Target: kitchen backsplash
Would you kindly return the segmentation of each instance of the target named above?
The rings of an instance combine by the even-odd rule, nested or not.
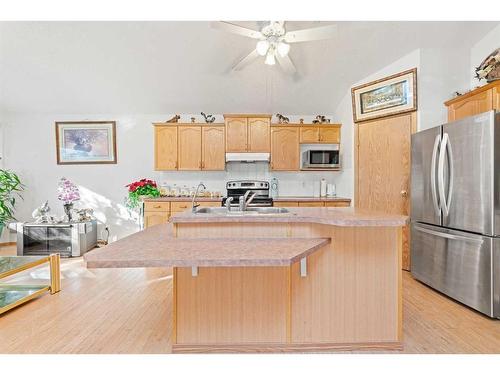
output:
[[[225,183],[229,180],[236,180],[253,179],[269,181],[275,176],[279,182],[279,194],[282,196],[319,196],[319,185],[322,178],[326,179],[327,183],[333,183],[337,185],[337,195],[343,197],[352,198],[348,192],[352,191],[350,186],[345,186],[347,181],[341,177],[346,171],[331,172],[333,171],[321,172],[274,172],[269,170],[269,163],[259,162],[255,163],[228,163],[225,171],[182,172],[172,171],[157,172],[157,182],[161,184],[182,186],[185,185],[189,187],[195,186],[201,181],[212,191],[219,191],[225,194]]]

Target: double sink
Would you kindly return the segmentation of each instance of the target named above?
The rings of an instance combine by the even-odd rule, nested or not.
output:
[[[249,207],[244,210],[239,210],[235,209],[229,210],[225,207],[203,207],[196,210],[195,214],[204,214],[227,215],[267,215],[286,214],[290,214],[290,211],[288,209],[281,207]]]

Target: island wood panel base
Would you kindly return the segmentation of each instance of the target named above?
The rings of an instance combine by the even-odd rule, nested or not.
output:
[[[312,351],[323,350],[401,349],[402,336],[401,227],[343,227],[315,224],[287,223],[222,223],[174,224],[174,231],[178,237],[218,238],[245,237],[287,237],[306,238],[329,237],[333,242],[308,257],[306,277],[301,277],[298,263],[288,267],[269,267],[199,268],[198,276],[192,277],[190,268],[175,272],[176,337],[173,344],[175,352],[214,351]],[[273,310],[279,315],[272,318],[275,326],[267,330],[271,320],[266,314]],[[263,303],[271,297],[275,299],[270,306]]]
[[[288,267],[199,267],[197,277],[192,277],[191,268],[177,268],[174,274],[176,290],[176,343],[180,344],[201,343],[207,344],[258,343],[264,342],[281,343],[287,343],[287,332],[289,316],[289,276]]]
[[[387,342],[383,343],[357,343],[353,344],[347,343],[329,343],[307,344],[277,344],[271,343],[253,344],[213,345],[204,345],[172,344],[172,353],[178,353],[192,354],[201,353],[297,353],[310,352],[315,353],[320,352],[343,351],[384,351],[391,350],[398,351],[403,350],[403,342]]]

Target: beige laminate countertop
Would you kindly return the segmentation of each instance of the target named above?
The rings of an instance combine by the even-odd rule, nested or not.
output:
[[[178,213],[170,217],[169,221],[175,224],[188,223],[249,223],[256,222],[281,223],[285,222],[292,223],[305,223],[322,224],[338,226],[403,226],[407,224],[408,220],[408,216],[373,212],[350,207],[343,208],[337,207],[290,207],[288,213],[276,214],[257,214],[245,215],[237,212],[229,213],[193,213],[189,211]]]
[[[275,201],[313,201],[332,202],[341,201],[345,202],[345,201],[349,202],[352,200],[350,198],[340,197],[324,197],[302,196],[279,196],[272,199]],[[150,198],[143,200],[146,202],[183,202],[192,201],[192,197],[159,197],[157,198]],[[222,198],[198,197],[196,200],[199,202],[215,202],[222,201]]]
[[[104,247],[87,252],[84,256],[88,268],[116,268],[139,267],[197,267],[209,266],[214,267],[221,266],[225,267],[254,266],[288,266],[322,247],[331,241],[327,238],[283,238],[261,239],[245,238],[241,239],[219,238],[209,239],[203,238],[179,239],[169,236],[168,232],[172,230],[169,224],[162,224],[151,227],[112,243]]]

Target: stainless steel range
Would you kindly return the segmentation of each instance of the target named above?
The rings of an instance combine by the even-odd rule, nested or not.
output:
[[[232,207],[236,207],[241,206],[242,202],[244,202],[244,207],[269,207],[273,206],[273,200],[270,196],[269,187],[269,183],[266,181],[250,180],[238,180],[236,181],[228,181],[226,184],[227,194],[225,198],[223,198],[222,205],[227,206],[226,202],[229,200],[229,205]]]

